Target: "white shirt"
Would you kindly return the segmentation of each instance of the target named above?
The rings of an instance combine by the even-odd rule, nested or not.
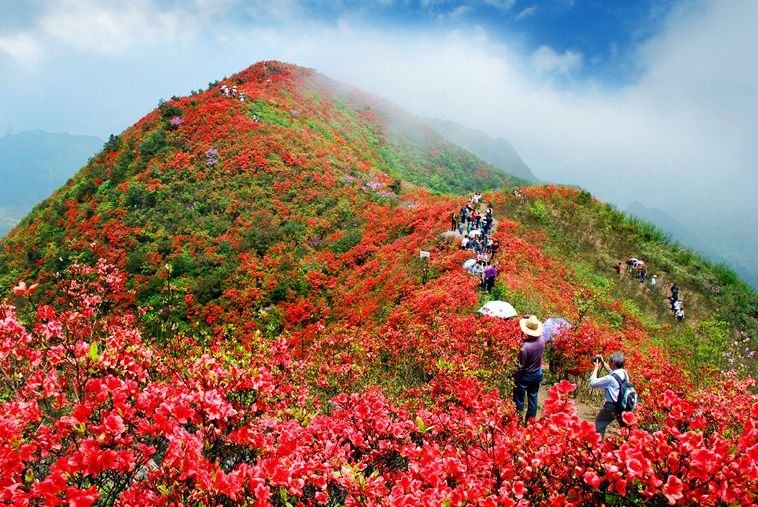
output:
[[[605,376],[598,378],[596,373],[593,372],[593,374],[590,378],[590,386],[594,388],[599,388],[604,389],[604,394],[606,401],[610,402],[615,404],[619,396],[620,386],[618,382],[609,374]],[[624,369],[615,369],[612,373],[616,374],[620,379],[629,381],[629,377],[627,373]]]

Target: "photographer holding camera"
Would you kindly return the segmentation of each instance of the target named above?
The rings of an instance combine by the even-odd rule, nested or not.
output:
[[[607,428],[610,423],[617,419],[621,425],[620,418],[621,414],[618,408],[618,401],[621,389],[622,381],[627,385],[630,381],[628,374],[624,369],[625,359],[622,352],[618,351],[611,354],[609,358],[610,367],[604,360],[601,354],[596,355],[593,360],[594,364],[594,369],[590,378],[590,386],[596,388],[604,390],[605,403],[597,415],[595,421],[596,432],[604,437]],[[601,365],[610,373],[600,378],[597,375]]]

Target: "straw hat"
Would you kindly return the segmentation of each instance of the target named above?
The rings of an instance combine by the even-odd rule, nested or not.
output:
[[[544,330],[544,325],[534,314],[529,317],[520,319],[519,323],[522,331],[529,336],[538,337],[542,335]]]

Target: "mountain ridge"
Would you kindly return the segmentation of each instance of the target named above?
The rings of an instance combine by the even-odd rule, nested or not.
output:
[[[507,172],[532,183],[540,182],[520,156],[513,146],[507,139],[500,137],[494,139],[482,132],[472,128],[461,125],[451,121],[437,118],[426,118],[427,123],[436,130],[448,140],[470,151],[489,163]]]

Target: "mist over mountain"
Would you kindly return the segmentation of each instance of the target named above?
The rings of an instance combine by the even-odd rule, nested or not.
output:
[[[0,235],[6,234],[33,206],[47,197],[70,177],[92,156],[103,146],[103,140],[93,136],[46,132],[41,130],[30,130],[0,137],[0,195]]]
[[[758,288],[758,258],[755,254],[758,249],[758,236],[753,233],[758,215],[758,208],[748,211],[733,212],[725,216],[713,215],[704,215],[702,219],[695,222],[688,220],[687,226],[669,214],[658,208],[646,206],[636,200],[625,210],[629,214],[650,222],[658,227],[672,239],[689,248],[699,252],[716,262],[724,263],[731,268],[755,289]]]
[[[538,182],[539,180],[532,172],[509,141],[503,137],[493,138],[478,130],[450,121],[437,118],[427,118],[427,123],[449,141],[460,146],[473,153],[483,160],[502,169],[508,173],[531,182]]]

